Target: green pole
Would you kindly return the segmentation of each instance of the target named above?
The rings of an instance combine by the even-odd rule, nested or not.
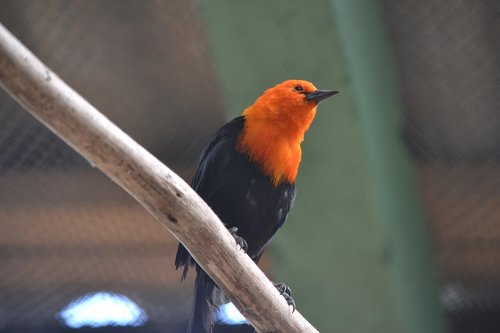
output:
[[[393,62],[380,8],[376,0],[332,0],[339,33],[345,55],[357,109],[359,113],[364,140],[367,150],[369,164],[374,181],[374,188],[381,219],[387,225],[390,242],[389,255],[394,258],[398,284],[402,300],[402,311],[407,332],[419,333],[446,332],[442,311],[438,299],[438,291],[435,274],[435,268],[432,264],[427,227],[419,202],[414,170],[411,159],[401,140],[401,109],[398,99],[398,89]]]

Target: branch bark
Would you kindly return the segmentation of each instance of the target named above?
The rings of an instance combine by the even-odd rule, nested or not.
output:
[[[237,247],[233,238],[218,218],[199,196],[178,176],[122,131],[67,85],[38,59],[8,31],[0,24],[0,85],[29,112],[74,149],[124,189],[140,203],[187,248],[196,260],[259,332],[284,332],[288,333],[319,332],[296,311],[292,313],[290,308],[272,284],[250,258]]]

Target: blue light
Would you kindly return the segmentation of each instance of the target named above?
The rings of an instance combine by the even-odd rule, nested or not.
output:
[[[73,301],[58,313],[57,317],[61,319],[65,325],[72,328],[91,327],[118,326],[142,326],[147,322],[148,318],[147,314],[139,306],[124,295],[106,292],[97,292],[88,294]]]
[[[216,321],[222,324],[229,325],[235,325],[248,324],[248,322],[245,318],[239,311],[232,303],[228,303],[221,306],[216,314]]]

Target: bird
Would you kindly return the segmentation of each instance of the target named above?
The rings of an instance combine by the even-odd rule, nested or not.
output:
[[[233,119],[221,127],[202,152],[191,186],[216,214],[235,238],[236,242],[243,248],[253,261],[257,263],[278,229],[284,224],[294,201],[296,194],[295,183],[302,154],[301,143],[315,116],[318,104],[339,92],[332,90],[319,90],[310,82],[303,80],[287,80],[268,89],[250,106],[243,111],[242,115]],[[214,325],[214,312],[224,301],[219,288],[195,261],[180,242],[175,260],[176,269],[183,268],[181,282],[185,279],[190,267],[195,265],[196,273],[193,307],[186,333],[212,333]],[[295,305],[290,289],[284,283],[275,283],[276,287],[295,310]]]

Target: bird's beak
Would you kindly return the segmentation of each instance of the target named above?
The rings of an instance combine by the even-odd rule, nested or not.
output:
[[[314,101],[318,104],[322,101],[338,93],[338,91],[326,90],[317,90],[311,93],[305,94],[306,98],[306,100],[310,101]]]

